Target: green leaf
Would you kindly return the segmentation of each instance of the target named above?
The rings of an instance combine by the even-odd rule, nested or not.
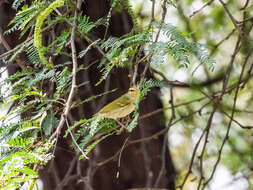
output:
[[[55,114],[48,114],[42,122],[42,127],[43,131],[47,136],[51,134],[53,128],[58,125],[59,121],[54,115]]]
[[[22,171],[20,172],[24,173],[28,175],[33,175],[31,176],[37,177],[38,176],[37,172],[25,166],[23,168],[18,171]]]
[[[138,124],[139,113],[137,111],[134,118],[131,122],[127,127],[128,132],[132,132],[132,131]]]

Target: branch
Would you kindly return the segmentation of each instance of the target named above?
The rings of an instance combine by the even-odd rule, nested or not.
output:
[[[231,127],[231,126],[233,119],[236,107],[236,104],[239,91],[240,87],[240,83],[242,79],[245,68],[247,63],[250,56],[253,51],[253,48],[251,48],[251,49],[248,53],[246,57],[243,65],[242,70],[240,74],[239,80],[237,84],[236,91],[234,96],[234,100],[232,110],[231,116],[227,129],[226,134],[222,143],[221,148],[220,146],[218,157],[215,164],[211,175],[207,181],[204,184],[202,189],[210,182],[213,177],[217,167],[220,161],[223,148],[227,140],[228,140]]]
[[[224,42],[229,39],[236,30],[237,29],[233,29],[229,34],[215,45],[212,50],[210,54],[210,55],[214,55],[213,54],[218,47]]]
[[[82,154],[84,157],[84,158],[89,159],[81,148],[76,141],[74,137],[74,135],[73,135],[68,123],[68,121],[66,118],[67,127],[68,125],[68,130],[71,136],[72,140],[73,141],[75,145]]]
[[[148,141],[154,139],[155,139],[159,136],[167,132],[169,127],[169,128],[181,121],[188,117],[190,117],[195,114],[199,113],[203,108],[210,104],[210,101],[209,101],[201,107],[193,112],[185,116],[183,116],[169,125],[169,126],[156,133],[148,137],[145,137],[140,139],[129,141],[129,143],[125,145],[125,148],[129,147],[128,146],[136,144],[142,142]],[[121,148],[115,153],[115,154],[105,160],[100,162],[95,165],[98,167],[99,167],[109,162],[115,158],[120,154]]]
[[[72,60],[73,64],[72,75],[72,83],[70,92],[65,106],[64,111],[61,115],[61,118],[56,130],[51,136],[49,139],[50,141],[60,134],[61,130],[63,127],[68,114],[70,110],[72,101],[74,97],[75,92],[77,88],[76,80],[77,66],[78,66],[77,61],[77,54],[75,44],[75,35],[77,27],[77,10],[76,8],[74,15],[74,19],[72,31],[71,36],[71,42]]]
[[[1,58],[13,53],[22,47],[24,43],[25,43],[33,39],[34,37],[35,36],[31,36],[29,37],[23,42],[15,47],[16,48],[11,49],[4,53],[0,55],[0,59]],[[49,25],[48,26],[41,30],[41,32],[44,32],[50,29],[55,25],[58,23],[54,23]]]
[[[2,43],[5,48],[5,49],[9,51],[11,48],[7,42],[4,38],[3,35],[3,31],[1,27],[0,28],[0,45]]]
[[[86,35],[84,35],[77,30],[75,31],[90,44],[92,44],[92,47],[96,48],[98,51],[103,57],[109,61],[111,60],[107,57],[105,52],[103,52],[103,50],[96,44],[94,44],[92,40]],[[73,26],[74,28],[73,23],[71,23],[71,22],[67,20],[66,22],[73,28]],[[57,14],[60,16],[62,16],[62,14],[56,9]]]
[[[5,39],[3,35],[3,31],[1,27],[0,28],[0,44],[2,43],[5,48],[7,51],[11,51],[11,48],[8,43]],[[24,70],[27,70],[26,66],[23,64],[19,57],[16,57],[15,59],[19,67]],[[4,54],[0,55],[1,56]]]
[[[168,131],[171,126],[172,123],[175,118],[175,109],[174,102],[173,87],[171,87],[170,90],[170,101],[169,101],[171,105],[171,116],[167,129],[167,131],[163,138],[163,145],[161,153],[162,156],[161,161],[161,168],[157,178],[155,182],[154,187],[158,187],[160,182],[162,178],[162,175],[165,173],[166,169],[166,153],[168,150]]]
[[[222,4],[222,5],[226,13],[227,13],[235,27],[238,31],[241,38],[248,38],[248,37],[244,35],[243,31],[241,29],[237,24],[238,21],[234,18],[232,14],[227,7],[227,5],[221,0],[218,1]]]
[[[195,11],[189,16],[190,18],[194,16],[198,13],[200,12],[206,7],[210,5],[215,1],[213,0],[211,0],[205,4],[199,9]]]
[[[74,167],[76,164],[78,160],[78,157],[80,156],[76,155],[69,164],[69,167],[63,179],[60,183],[57,183],[57,185],[55,189],[58,190],[62,189],[67,183],[70,179],[72,175],[71,174],[74,168]]]
[[[231,73],[233,64],[236,56],[240,49],[242,45],[242,42],[240,45],[241,39],[241,38],[242,37],[238,36],[237,42],[232,55],[231,58],[229,65],[227,69],[226,74],[223,80],[223,83],[221,92],[219,96],[214,100],[213,107],[212,111],[208,119],[208,120],[207,124],[202,133],[196,145],[195,145],[191,160],[191,162],[187,173],[182,183],[179,187],[182,190],[185,184],[187,179],[192,171],[192,167],[195,155],[199,145],[205,133],[205,138],[201,153],[200,157],[199,155],[200,165],[200,179],[198,185],[198,189],[200,188],[203,180],[204,180],[203,169],[203,157],[206,146],[208,142],[209,134],[212,123],[213,117],[223,97],[227,90],[227,86]]]
[[[162,26],[164,22],[167,11],[166,2],[168,1],[164,0],[162,6],[163,11],[162,13],[162,17],[158,31],[154,42],[155,43],[157,42],[162,28]],[[144,70],[142,74],[143,79],[144,78],[149,67],[150,69],[151,67],[149,61],[145,66]],[[152,13],[154,10],[155,2],[153,0],[152,9]],[[154,19],[154,17],[151,18]],[[151,21],[152,23],[152,20]]]

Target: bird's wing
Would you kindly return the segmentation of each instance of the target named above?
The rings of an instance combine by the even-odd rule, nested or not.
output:
[[[113,110],[117,111],[116,110],[124,109],[123,108],[131,104],[131,102],[130,98],[129,98],[126,96],[122,96],[117,99],[108,104],[99,111],[99,113],[105,113]]]

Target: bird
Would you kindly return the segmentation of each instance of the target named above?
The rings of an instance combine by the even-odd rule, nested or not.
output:
[[[116,120],[125,117],[131,113],[135,110],[138,98],[140,95],[140,90],[137,86],[133,86],[129,88],[128,92],[124,94],[118,98],[104,106],[103,108],[94,115],[94,118],[108,118]]]

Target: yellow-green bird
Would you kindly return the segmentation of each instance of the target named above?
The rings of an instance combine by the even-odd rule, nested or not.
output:
[[[117,119],[125,117],[134,111],[136,106],[137,101],[140,94],[140,90],[138,87],[134,86],[130,88],[129,88],[128,92],[124,94],[110,103],[105,106],[97,113],[96,113],[94,117],[96,118],[100,117],[102,118],[106,118]]]

